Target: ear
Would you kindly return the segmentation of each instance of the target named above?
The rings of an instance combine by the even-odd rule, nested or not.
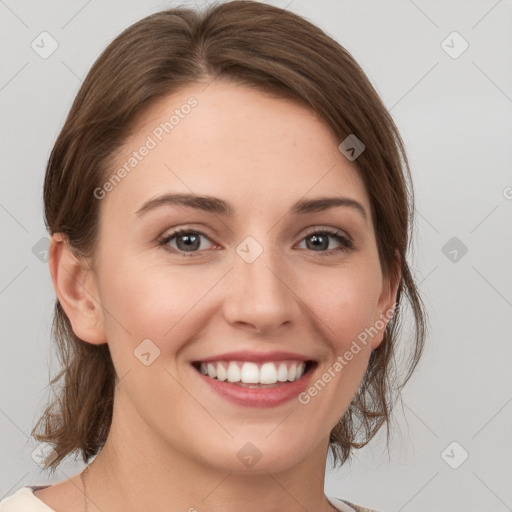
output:
[[[388,277],[383,276],[382,289],[377,305],[377,309],[379,316],[375,320],[374,328],[379,332],[371,339],[371,346],[372,350],[378,347],[382,342],[384,337],[384,333],[387,326],[392,317],[396,303],[398,287],[401,280],[401,257],[397,248],[395,251],[395,260],[393,263],[392,268]]]
[[[78,259],[72,251],[66,237],[61,233],[56,233],[52,236],[49,251],[49,266],[54,287],[59,301],[70,321],[73,331],[78,338],[93,344],[101,344],[107,342],[103,326],[103,310],[99,298],[95,277],[92,271],[85,266],[84,262]]]

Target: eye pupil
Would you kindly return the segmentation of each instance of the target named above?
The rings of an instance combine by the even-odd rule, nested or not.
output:
[[[182,247],[179,247],[180,245],[179,240],[184,240],[185,241],[184,250],[196,249],[198,249],[200,244],[200,240],[198,235],[193,233],[186,233],[188,234],[184,234],[177,236],[177,245],[179,249],[183,251]]]
[[[311,241],[309,240],[313,241],[313,243],[312,248],[316,249],[320,247],[325,249],[328,245],[328,241],[326,236],[324,235],[313,234],[306,240]],[[326,246],[325,242],[327,241],[327,246]],[[322,245],[322,241],[324,242]],[[307,245],[309,246],[308,242]]]

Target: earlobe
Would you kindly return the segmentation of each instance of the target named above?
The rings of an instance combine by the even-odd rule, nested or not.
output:
[[[71,249],[65,236],[61,233],[52,234],[49,256],[49,264],[52,281],[59,301],[70,321],[73,331],[77,337],[87,342],[94,344],[106,343],[106,337],[103,326],[103,311],[95,284],[94,276],[77,257]]]

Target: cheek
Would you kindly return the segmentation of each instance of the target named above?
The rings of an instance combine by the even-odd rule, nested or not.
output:
[[[308,305],[321,320],[322,330],[338,353],[373,325],[378,317],[377,305],[381,290],[381,276],[372,265],[362,265],[358,267],[338,269],[323,279],[316,280],[316,286],[312,288],[314,292],[308,294]]]
[[[108,312],[105,317],[107,334],[111,342],[129,337],[134,347],[145,338],[153,339],[162,351],[173,349],[168,342],[189,325],[194,317],[194,309],[219,278],[204,272],[194,271],[192,266],[173,269],[162,263],[156,264],[136,258],[128,258],[115,261],[105,260],[101,272],[101,291],[102,303]]]

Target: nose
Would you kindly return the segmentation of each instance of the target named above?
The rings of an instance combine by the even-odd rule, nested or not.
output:
[[[285,263],[279,253],[265,248],[253,262],[242,250],[234,255],[234,265],[225,283],[225,298],[223,306],[225,319],[232,325],[239,328],[243,326],[259,333],[271,333],[285,324],[292,324],[299,313],[298,298],[293,289],[292,277],[289,268],[285,270]],[[255,251],[254,246],[249,249]]]

